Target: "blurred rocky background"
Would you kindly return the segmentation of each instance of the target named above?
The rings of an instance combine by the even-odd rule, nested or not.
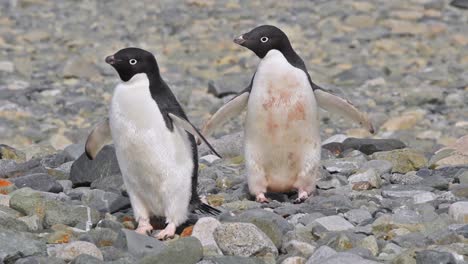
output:
[[[354,0],[272,1],[242,0],[135,1],[113,0],[0,0],[0,157],[0,263],[197,263],[336,263],[462,263],[468,256],[468,65],[468,0]],[[178,240],[163,242],[134,234],[135,223],[112,147],[106,147],[96,161],[90,162],[83,155],[83,143],[92,127],[106,116],[113,89],[119,79],[113,69],[104,63],[104,57],[132,45],[155,53],[163,75],[193,122],[199,126],[230,97],[248,84],[259,60],[249,51],[232,43],[234,37],[261,24],[273,24],[285,31],[296,50],[305,61],[312,78],[319,85],[353,102],[359,109],[368,112],[378,131],[374,136],[339,116],[321,112],[321,131],[324,142],[322,160],[323,166],[316,196],[299,205],[293,204],[294,194],[272,194],[270,204],[258,204],[248,195],[242,152],[243,115],[229,122],[214,135],[213,145],[226,159],[216,161],[204,147],[200,147],[200,192],[210,204],[226,212],[217,219],[205,218],[182,232]]]

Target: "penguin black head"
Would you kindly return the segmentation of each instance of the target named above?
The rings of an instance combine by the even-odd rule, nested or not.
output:
[[[145,73],[149,75],[159,72],[157,63],[155,58],[153,54],[145,50],[137,48],[126,48],[120,50],[113,55],[106,57],[105,62],[111,65],[118,73],[122,81],[126,82],[130,80],[134,75],[141,73]]]
[[[249,32],[241,35],[233,40],[234,42],[249,49],[255,53],[258,57],[263,58],[270,50],[275,49],[283,53],[290,51],[292,48],[288,38],[285,33],[278,28],[274,26],[268,25],[263,25],[253,29]]]

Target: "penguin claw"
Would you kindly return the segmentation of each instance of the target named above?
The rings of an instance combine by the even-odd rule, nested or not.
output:
[[[162,230],[157,234],[154,236],[159,240],[166,240],[170,238],[173,238],[175,235],[176,228],[175,224],[171,223],[169,223],[166,227],[166,228]]]
[[[256,202],[261,203],[268,203],[270,202],[268,198],[266,198],[264,193],[260,193],[256,195]]]
[[[309,194],[305,191],[301,190],[298,191],[298,196],[294,201],[295,204],[298,204],[303,202],[309,198]]]

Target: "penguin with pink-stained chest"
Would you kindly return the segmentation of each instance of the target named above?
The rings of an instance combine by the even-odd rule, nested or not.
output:
[[[91,132],[86,143],[86,153],[91,160],[96,156],[100,149],[111,140],[114,144],[117,158],[122,175],[138,225],[136,232],[143,234],[151,232],[153,228],[150,223],[150,216],[161,216],[166,218],[166,227],[155,236],[159,239],[166,239],[174,236],[177,227],[186,221],[191,210],[206,214],[217,215],[220,211],[206,204],[202,203],[197,193],[198,163],[197,146],[194,135],[201,139],[219,156],[213,148],[190,122],[185,113],[161,75],[154,55],[148,51],[137,48],[124,48],[104,60],[117,71],[121,81],[115,88],[111,102],[108,119],[101,123]]]
[[[258,202],[269,202],[264,193],[271,191],[276,192],[288,192],[296,189],[298,194],[295,202],[302,202],[315,192],[316,186],[316,180],[319,175],[321,151],[319,107],[331,112],[337,113],[358,123],[374,134],[374,129],[366,114],[361,112],[348,101],[327,92],[312,81],[304,62],[292,47],[287,35],[277,27],[269,25],[264,25],[255,28],[233,40],[236,43],[252,51],[261,59],[248,87],[224,105],[209,118],[202,130],[202,134],[206,137],[227,120],[238,115],[246,108],[246,115],[244,133],[244,153],[246,164],[248,185],[250,192]]]

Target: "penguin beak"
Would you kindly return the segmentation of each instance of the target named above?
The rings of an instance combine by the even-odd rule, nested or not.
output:
[[[114,55],[110,55],[112,56],[108,56],[105,58],[105,62],[111,65],[114,65],[115,64],[115,60]]]
[[[244,35],[240,35],[240,36],[234,39],[233,42],[239,45],[243,45],[241,44],[245,43],[246,39],[244,39]]]

